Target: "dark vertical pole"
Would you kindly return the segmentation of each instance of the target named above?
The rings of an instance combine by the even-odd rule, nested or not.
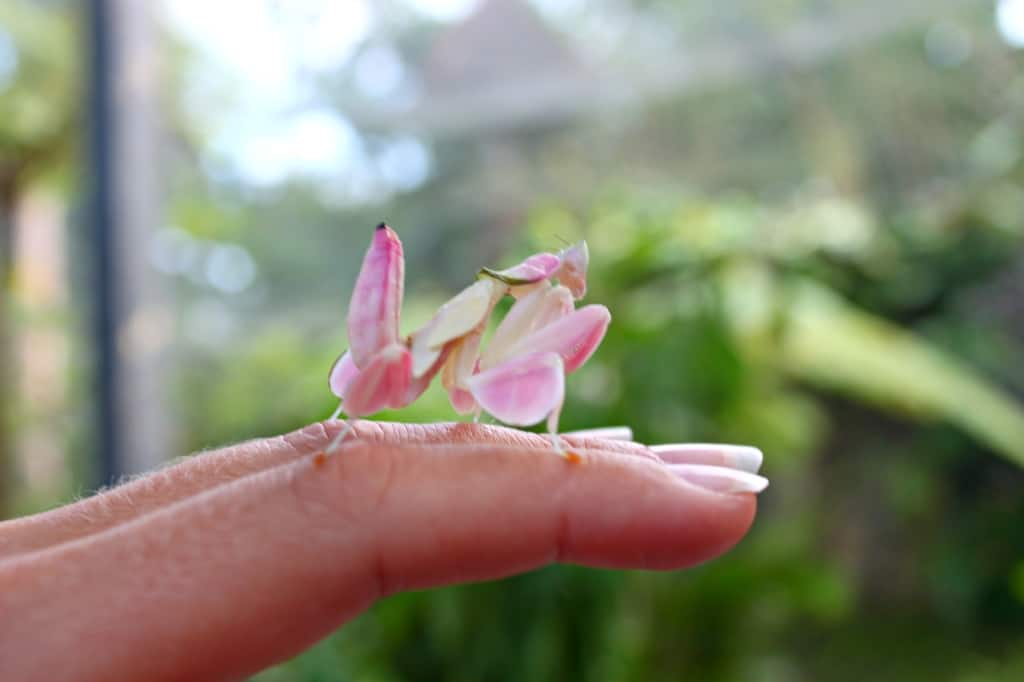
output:
[[[92,184],[89,209],[94,289],[94,343],[96,363],[94,376],[97,435],[97,478],[100,485],[112,483],[123,471],[117,414],[117,388],[119,384],[116,341],[117,333],[116,277],[114,255],[116,251],[115,201],[115,180],[113,176],[114,145],[116,138],[113,73],[116,56],[113,24],[108,0],[88,0],[89,98],[88,152],[89,168],[87,175]]]

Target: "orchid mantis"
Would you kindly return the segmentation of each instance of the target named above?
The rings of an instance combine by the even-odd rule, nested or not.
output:
[[[575,308],[575,301],[585,296],[588,252],[582,241],[557,253],[539,253],[506,270],[482,269],[474,282],[442,306],[425,326],[402,339],[398,330],[404,283],[404,259],[401,241],[392,229],[383,223],[376,228],[353,291],[347,318],[350,347],[331,367],[328,386],[341,401],[332,418],[345,414],[352,419],[368,416],[387,408],[401,408],[415,401],[439,373],[456,413],[480,415],[481,410],[512,426],[528,426],[545,420],[556,453],[571,458],[557,435],[566,375],[583,365],[601,342],[611,319],[608,309],[598,304]],[[517,299],[485,348],[481,348],[482,337],[495,306],[507,294]],[[345,428],[327,450],[332,452],[348,432]]]

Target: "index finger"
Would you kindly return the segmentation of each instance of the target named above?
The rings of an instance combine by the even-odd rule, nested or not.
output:
[[[719,554],[739,540],[754,519],[753,495],[717,493],[689,484],[656,461],[603,450],[585,450],[583,463],[574,465],[552,455],[548,447],[492,444],[380,444],[358,441],[330,459],[307,458],[239,479],[90,537],[0,563],[0,610],[6,613],[0,653],[0,677],[16,679],[27,670],[57,673],[50,652],[74,649],[86,679],[213,679],[244,675],[296,653],[379,598],[394,591],[506,576],[558,560],[604,567],[669,569],[687,566]]]
[[[329,421],[310,425],[297,431],[273,438],[253,440],[185,458],[165,468],[131,480],[98,494],[41,514],[0,523],[0,560],[26,552],[39,550],[105,530],[207,490],[257,472],[294,461],[325,445],[343,428],[343,422]],[[355,422],[348,442],[428,444],[486,443],[537,447],[545,442],[535,434],[498,426],[462,423],[410,424],[364,421]],[[576,447],[597,447],[654,458],[653,451],[636,443],[606,439],[605,435],[621,435],[623,429],[593,430],[578,438],[566,433],[566,440]]]

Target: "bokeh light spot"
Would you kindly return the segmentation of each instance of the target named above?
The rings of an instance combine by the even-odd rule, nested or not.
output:
[[[1024,47],[1024,0],[1000,0],[996,9],[996,19],[998,28],[1004,40],[1010,45],[1017,48]]]

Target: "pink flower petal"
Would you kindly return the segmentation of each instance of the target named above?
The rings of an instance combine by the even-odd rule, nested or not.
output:
[[[564,374],[562,360],[556,352],[532,353],[512,359],[496,367],[471,377],[468,381],[468,389],[483,409],[505,423],[518,426],[525,426],[534,424],[559,411],[564,397]]]
[[[578,300],[585,296],[587,289],[587,274],[589,259],[589,251],[585,241],[581,241],[563,250],[558,254],[561,261],[560,266],[553,276],[562,284],[569,288],[574,298]]]
[[[398,408],[406,406],[411,382],[411,357],[409,351],[401,344],[392,344],[374,355],[366,366],[348,385],[342,397],[342,403],[346,414],[353,417],[368,416],[388,407]]]
[[[359,374],[359,370],[355,365],[352,359],[350,352],[346,351],[336,360],[329,373],[329,385],[330,389],[334,395],[340,398],[344,395],[346,389],[350,382]]]
[[[481,358],[481,366],[486,369],[495,366],[510,357],[509,352],[523,338],[573,311],[574,307],[572,295],[568,289],[561,286],[553,287],[544,282],[539,288],[520,299],[512,306],[496,330]]]
[[[603,338],[611,318],[608,309],[601,305],[587,305],[519,339],[506,350],[502,351],[502,358],[512,358],[529,353],[538,352],[557,352],[563,360],[566,374],[576,370],[593,354]],[[495,365],[487,365],[482,361],[481,366],[486,370]]]
[[[519,264],[510,268],[498,271],[483,267],[482,272],[511,286],[528,284],[541,281],[552,277],[561,264],[561,259],[557,255],[545,252],[531,256]]]
[[[373,356],[386,347],[397,342],[399,337],[399,315],[403,296],[404,276],[404,261],[402,245],[396,233],[382,222],[374,231],[373,239],[364,259],[351,299],[348,315],[348,330],[350,341],[350,351],[357,367],[365,369]]]

